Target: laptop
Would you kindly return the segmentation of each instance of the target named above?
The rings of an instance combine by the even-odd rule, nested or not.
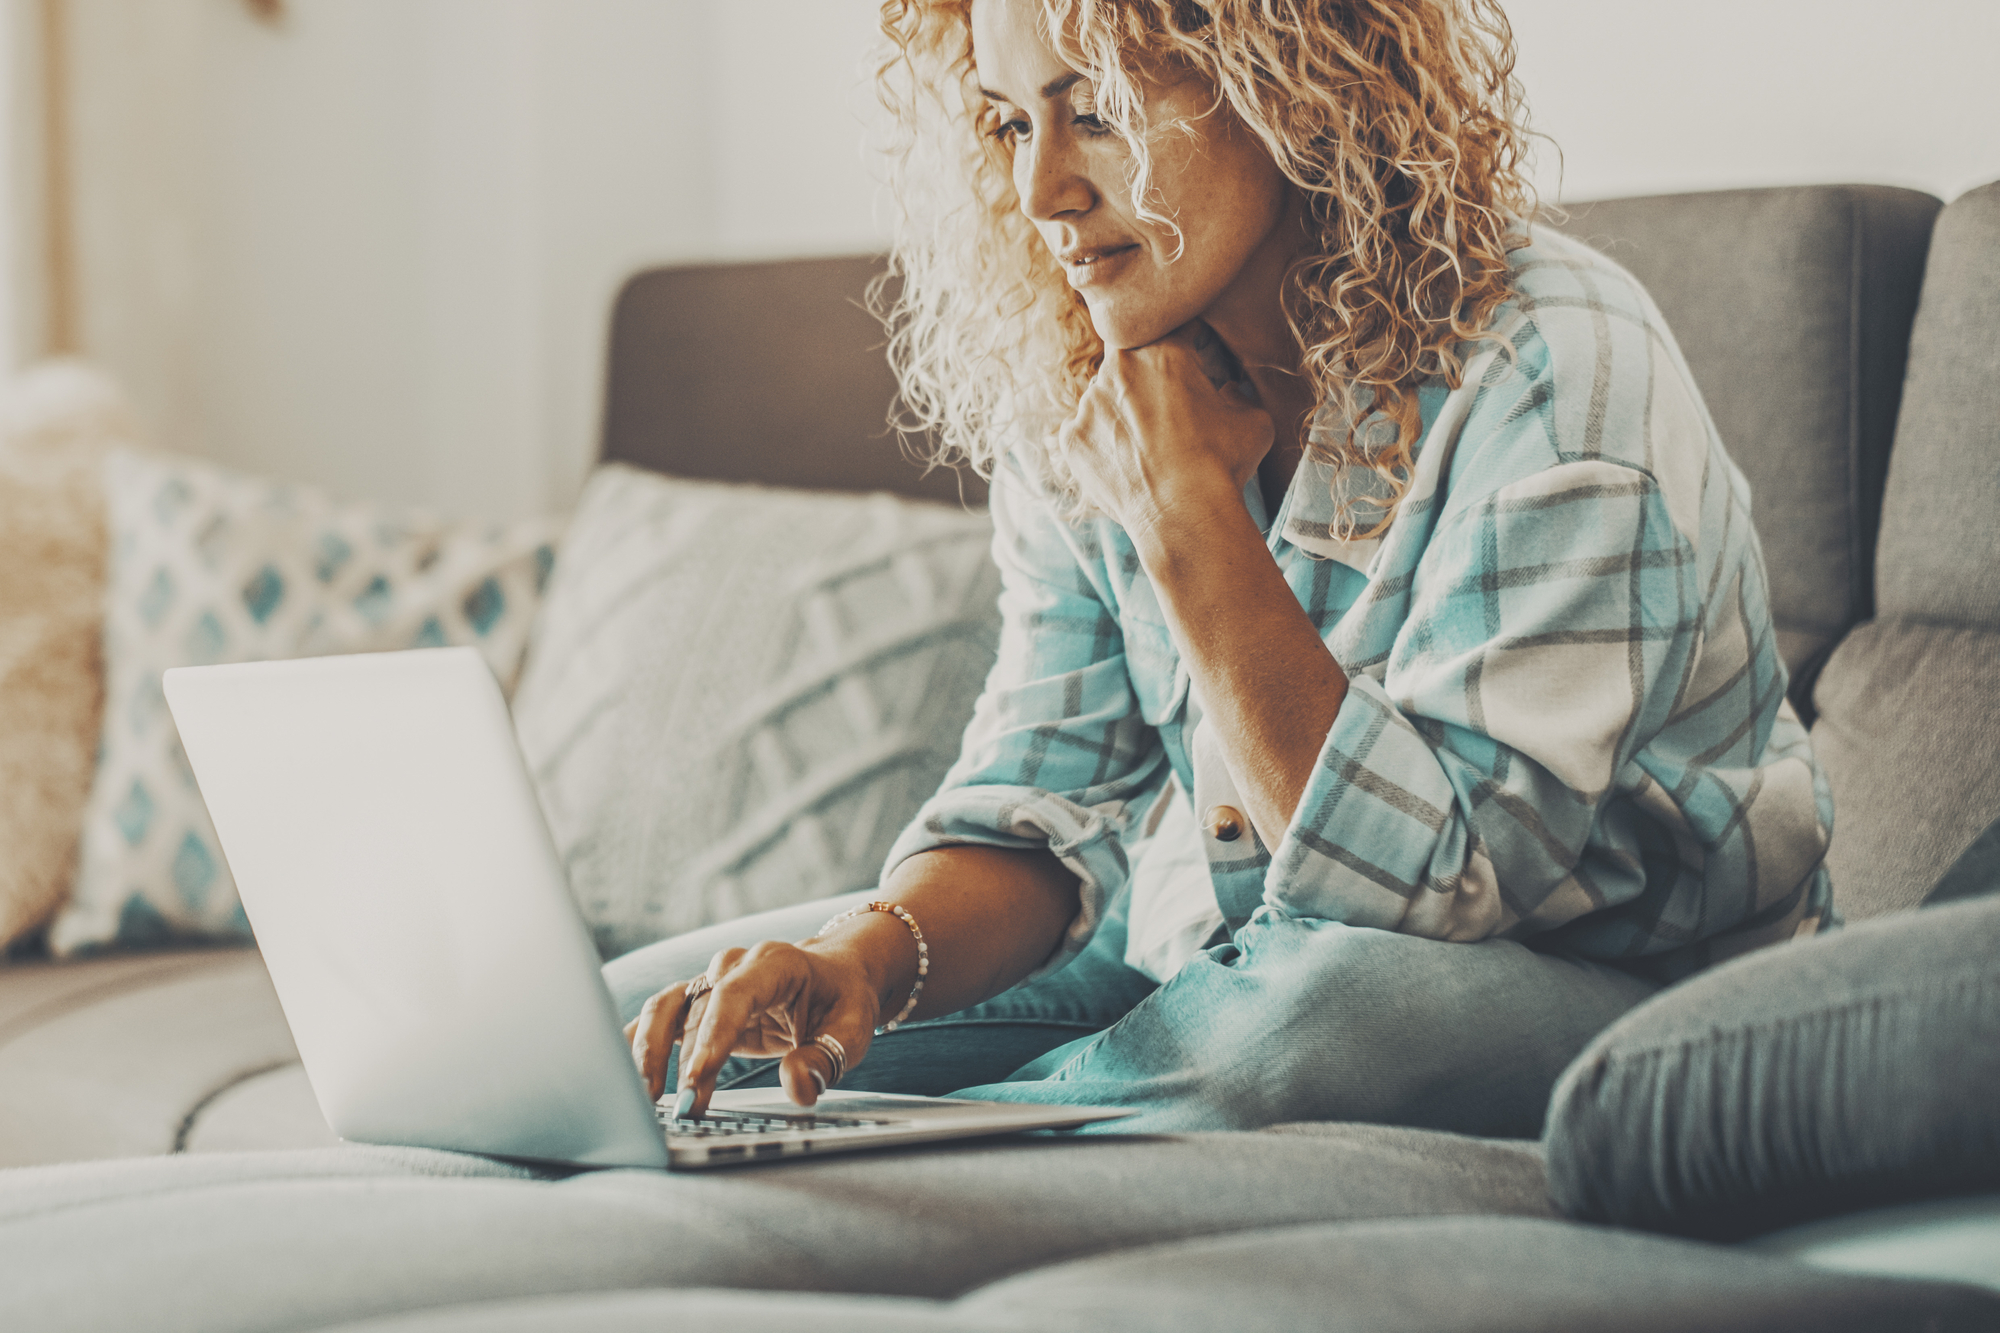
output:
[[[523,1160],[601,1167],[696,1168],[1084,1124],[1129,1114],[1115,1108],[1022,1105],[831,1090],[809,1111],[774,1089],[720,1091],[704,1117],[673,1121],[671,1088],[658,1106],[647,1098],[545,823],[498,684],[476,649],[458,648],[167,670],[163,688],[321,1111],[334,1132],[350,1141],[421,1146]]]

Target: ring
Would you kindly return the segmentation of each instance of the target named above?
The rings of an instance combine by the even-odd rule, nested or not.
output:
[[[712,984],[705,973],[686,983],[684,990],[684,999],[690,1004],[712,989]]]
[[[843,1045],[831,1034],[823,1032],[814,1038],[813,1044],[820,1049],[829,1057],[832,1067],[829,1086],[838,1084],[844,1076],[847,1066],[847,1058]]]

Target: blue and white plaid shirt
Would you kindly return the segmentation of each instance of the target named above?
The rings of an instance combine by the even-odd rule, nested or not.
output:
[[[1232,929],[1260,908],[1451,940],[1537,937],[1539,945],[1679,977],[1716,959],[1817,929],[1830,918],[1830,884],[1820,865],[1833,822],[1830,791],[1788,702],[1746,482],[1728,457],[1659,311],[1632,277],[1584,245],[1542,230],[1513,256],[1516,296],[1498,315],[1513,355],[1478,354],[1460,390],[1422,390],[1423,438],[1409,492],[1380,541],[1339,540],[1335,470],[1305,460],[1272,520],[1253,480],[1244,495],[1277,564],[1351,684],[1280,844],[1207,842],[1218,906]],[[1107,518],[1066,523],[1011,456],[993,478],[994,554],[1003,576],[1001,649],[955,767],[891,852],[887,866],[940,845],[1049,846],[1082,880],[1082,911],[1046,968],[1062,966],[1085,942],[1129,874],[1124,846],[1172,773],[1192,791],[1190,681],[1129,538]]]

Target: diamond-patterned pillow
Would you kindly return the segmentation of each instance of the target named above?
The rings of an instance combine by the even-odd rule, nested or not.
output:
[[[987,515],[884,495],[844,495],[670,479],[615,464],[598,469],[582,495],[532,641],[513,716],[572,889],[606,956],[718,920],[874,885],[893,840],[936,788],[955,755],[998,644],[998,585]]]
[[[79,868],[70,901],[50,928],[51,949],[62,956],[105,946],[249,936],[247,923],[161,692],[161,674],[168,667],[452,645],[477,645],[505,685],[517,671],[533,612],[553,564],[558,520],[542,518],[507,524],[453,524],[381,505],[339,503],[317,490],[251,477],[188,459],[119,452],[108,457],[103,471],[111,545],[104,637],[106,700],[98,766],[84,825]]]

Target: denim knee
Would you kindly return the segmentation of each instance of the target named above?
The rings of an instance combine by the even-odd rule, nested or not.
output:
[[[1291,917],[1267,909],[1185,975],[1191,989],[1217,988],[1206,1035],[1215,1095],[1240,1100],[1228,1120],[1331,1119],[1407,1124],[1470,1133],[1531,1136],[1539,1132],[1549,1090],[1564,1067],[1594,1034],[1655,990],[1652,984],[1598,964],[1542,955],[1512,941],[1446,942],[1312,918]]]

